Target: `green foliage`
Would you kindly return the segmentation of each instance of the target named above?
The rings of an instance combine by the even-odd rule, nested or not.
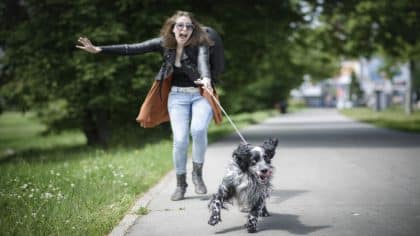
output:
[[[322,27],[328,35],[329,42],[334,44],[331,48],[343,54],[357,56],[362,55],[369,56],[381,49],[387,54],[404,61],[411,59],[418,59],[420,56],[420,44],[418,40],[420,32],[419,18],[420,4],[414,0],[403,0],[399,1],[387,0],[382,1],[366,0],[359,1],[349,0],[332,1],[327,0],[318,4],[322,11],[320,19],[323,23]]]
[[[216,29],[222,36],[226,52],[227,69],[218,84],[223,105],[232,113],[273,107],[279,100],[287,98],[290,90],[300,83],[303,74],[311,74],[315,78],[322,78],[333,71],[336,60],[320,47],[320,41],[313,37],[300,2],[295,0],[283,1],[194,1],[190,0],[166,2],[163,9],[160,1],[87,1],[83,0],[67,1],[63,0],[47,1],[23,1],[5,0],[0,5],[0,47],[4,49],[5,54],[0,63],[5,65],[1,68],[0,91],[9,107],[17,107],[23,110],[39,110],[51,130],[63,130],[69,128],[80,128],[86,134],[89,144],[95,144],[95,139],[107,139],[114,130],[131,122],[135,126],[134,119],[160,65],[160,55],[152,54],[127,57],[89,54],[75,48],[76,41],[79,36],[87,36],[97,45],[139,42],[157,36],[160,28],[165,19],[179,9],[192,11],[201,22]],[[151,132],[143,131],[147,136]]]
[[[420,2],[413,0],[401,0],[397,1],[391,0],[376,1],[374,0],[326,0],[324,1],[311,1],[321,13],[319,18],[321,26],[328,44],[332,45],[331,49],[337,53],[349,57],[372,56],[379,52],[390,58],[394,61],[394,65],[400,63],[409,63],[411,75],[407,84],[406,97],[411,98],[413,89],[412,85],[417,86],[419,78],[412,78],[415,73],[414,63],[420,60],[420,42],[418,39],[420,36],[420,13]],[[405,99],[405,109],[408,114],[412,113],[413,108],[412,99]],[[391,64],[385,71],[390,72]],[[418,87],[414,89],[419,91]]]

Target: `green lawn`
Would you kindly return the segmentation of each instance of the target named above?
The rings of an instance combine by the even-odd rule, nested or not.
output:
[[[169,137],[156,141],[143,143],[137,147],[111,147],[105,150],[86,146],[86,141],[81,132],[75,131],[42,137],[41,133],[45,128],[39,122],[33,114],[22,115],[18,113],[8,112],[0,115],[0,229],[3,235],[103,235],[108,233],[119,221],[133,204],[134,200],[156,183],[166,173],[173,168],[171,154],[172,143]],[[277,113],[273,110],[240,115],[232,117],[239,127],[258,122]],[[221,126],[211,125],[208,138],[212,141],[232,132],[233,128],[229,125],[226,118]]]
[[[420,133],[420,111],[416,110],[412,115],[406,115],[401,107],[393,107],[386,110],[380,112],[376,112],[369,108],[353,108],[340,111],[345,115],[357,120],[364,122],[370,123],[376,126],[381,127],[416,133]]]

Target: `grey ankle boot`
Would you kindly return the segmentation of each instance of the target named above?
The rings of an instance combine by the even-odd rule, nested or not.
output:
[[[180,174],[182,175],[177,175],[177,186],[175,192],[172,194],[171,199],[171,200],[176,201],[184,199],[184,197],[186,190],[187,186],[188,186],[186,182],[186,174]]]
[[[207,193],[207,189],[202,178],[202,172],[203,164],[201,163],[197,163],[193,162],[192,181],[195,186],[195,193],[200,194],[205,194]]]

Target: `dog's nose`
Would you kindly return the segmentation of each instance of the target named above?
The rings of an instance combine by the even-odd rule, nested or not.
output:
[[[268,169],[263,169],[260,171],[264,174],[266,174],[268,171]]]

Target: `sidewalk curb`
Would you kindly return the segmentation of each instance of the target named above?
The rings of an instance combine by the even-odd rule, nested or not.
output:
[[[141,197],[137,200],[132,208],[128,212],[120,222],[109,234],[109,236],[124,236],[135,222],[137,218],[142,215],[137,214],[138,210],[142,208],[147,208],[147,207],[154,196],[162,191],[170,181],[175,174],[175,170],[171,170],[155,185]]]

